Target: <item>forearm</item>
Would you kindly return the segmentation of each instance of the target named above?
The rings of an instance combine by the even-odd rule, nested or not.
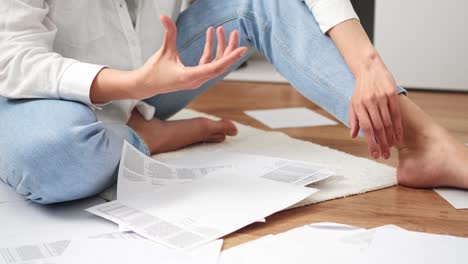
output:
[[[104,68],[98,73],[93,82],[91,87],[90,94],[90,99],[93,104],[104,104],[116,100],[135,99],[132,93],[138,85],[137,79],[134,72],[130,71],[124,71],[116,70],[108,68]]]
[[[371,42],[359,21],[356,19],[352,19],[341,23],[332,28],[328,33],[332,39],[347,63],[354,75],[358,76],[369,70],[374,66],[385,66],[377,51]]]

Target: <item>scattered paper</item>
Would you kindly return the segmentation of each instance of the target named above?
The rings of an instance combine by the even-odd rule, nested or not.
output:
[[[277,235],[270,235],[222,252],[220,264],[237,264],[260,263],[284,264],[285,263],[303,264],[316,263],[351,263],[360,256],[360,251],[369,244],[366,234],[371,234],[372,231],[362,229],[349,226],[327,223],[323,223],[318,225],[303,226]],[[351,241],[350,237],[354,237]]]
[[[230,165],[218,165],[201,167],[200,165],[192,167],[182,167],[170,165],[153,159],[147,156],[125,141],[122,152],[121,160],[119,168],[117,190],[117,197],[120,201],[130,199],[139,194],[149,192],[161,187],[172,184],[180,184],[199,179],[214,171],[230,168]]]
[[[433,190],[436,192],[454,207],[454,208],[459,209],[468,209],[468,190],[451,189],[447,188],[437,188]]]
[[[24,196],[17,193],[15,191],[12,187],[6,184],[0,180],[0,203],[13,202],[25,201],[26,199]]]
[[[0,248],[0,264],[6,264],[21,263],[35,261],[41,261],[62,256],[64,252],[70,244],[70,240],[62,240],[64,241],[59,241],[47,243],[34,244],[8,248]]]
[[[367,250],[363,253],[362,258],[359,263],[402,264],[410,264],[417,263],[434,264],[445,263],[458,264],[463,264],[467,263],[468,255],[467,251],[468,247],[468,239],[464,238],[415,232],[396,230],[384,230],[377,230],[377,231],[371,244]]]
[[[220,264],[237,264],[264,263],[275,264],[292,263],[296,264],[323,263],[339,263],[356,264],[387,263],[391,264],[400,263],[466,263],[468,243],[468,239],[453,237],[412,232],[407,231],[399,227],[390,225],[368,230],[334,223],[318,223],[297,228],[280,234],[266,236],[261,238],[224,251],[221,255]]]
[[[217,264],[222,246],[222,240],[218,240],[189,252],[182,252],[173,250],[145,239],[122,237],[113,237],[109,238],[91,238],[60,241],[35,245],[27,245],[14,248],[8,248],[0,249],[0,264],[26,263],[49,263],[60,264],[85,263],[90,264],[97,263],[111,263],[116,264],[121,263],[125,264],[130,263],[184,263],[191,264],[212,263]]]
[[[232,171],[219,171],[206,176],[199,180],[181,184],[164,186],[151,192],[142,194],[132,199],[123,201],[116,201],[92,207],[88,211],[116,223],[127,226],[140,235],[173,248],[184,249],[191,249],[221,237],[288,207],[304,199],[317,191],[316,189],[295,186],[255,177],[244,177]]]
[[[94,264],[108,263],[119,264],[137,263],[142,264],[146,263],[151,264],[155,263],[168,264],[217,264],[222,246],[222,239],[196,249],[190,252],[184,252],[172,250],[148,240],[117,240],[95,239],[88,239],[73,241],[65,252],[63,257],[57,264],[61,263],[72,264],[74,263],[79,264],[85,263]]]
[[[266,110],[259,110],[245,111],[246,114],[273,129],[283,128],[300,127],[322,126],[333,125],[337,125],[337,122],[323,116],[307,108],[300,107],[298,108],[286,108]]]
[[[117,226],[110,222],[84,211],[84,209],[106,202],[99,197],[85,200],[47,206],[38,204],[28,201],[0,204],[0,232],[1,236],[0,243],[0,248],[21,245],[40,243],[44,241],[55,241],[66,240],[75,237],[84,237],[106,233],[117,232]]]
[[[273,180],[304,186],[320,181],[335,174],[334,171],[325,166],[308,162],[284,159],[280,158],[242,153],[238,153],[223,151],[214,151],[210,152],[201,152],[189,154],[176,159],[171,160],[171,165],[186,167],[194,166],[200,164],[211,167],[228,167],[245,172],[243,175],[267,178]]]
[[[118,176],[117,193],[117,199],[121,201],[131,199],[136,195],[149,192],[170,184],[181,184],[200,179],[210,173],[222,170],[231,169],[235,169],[242,172],[242,177],[261,177],[281,182],[289,183],[301,186],[306,186],[332,176],[336,173],[325,166],[306,162],[283,159],[265,156],[220,151],[210,152],[203,152],[184,156],[179,159],[173,160],[170,164],[155,160],[147,156],[127,142],[124,142]],[[127,231],[124,226],[120,231]]]

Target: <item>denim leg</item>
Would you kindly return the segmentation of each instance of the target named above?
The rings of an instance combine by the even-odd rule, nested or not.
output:
[[[297,0],[232,0],[228,1],[206,0],[196,0],[193,5],[180,16],[177,23],[179,29],[178,46],[182,61],[188,65],[196,65],[203,51],[206,29],[210,26],[224,26],[227,34],[233,30],[240,30],[241,45],[255,46],[269,61],[300,93],[333,115],[343,123],[348,124],[349,103],[354,89],[355,79],[337,48],[330,38],[322,33],[314,17],[303,1]],[[221,79],[225,75],[211,81],[196,90],[190,91],[184,91],[156,96],[146,101],[156,107],[156,117],[164,119],[169,117],[184,107],[197,96]],[[397,87],[399,92],[404,92],[403,88]]]
[[[79,103],[59,100],[10,100],[0,97],[0,178],[2,182],[15,188],[17,192],[36,202],[44,204],[62,202],[84,198],[97,194],[115,182],[115,175],[120,158],[123,140],[127,140],[142,151],[148,153],[146,146],[140,138],[128,127],[124,125],[113,125],[107,126],[96,120],[95,114],[89,107]]]

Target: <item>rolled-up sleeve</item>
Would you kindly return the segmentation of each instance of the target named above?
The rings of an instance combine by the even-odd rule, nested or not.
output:
[[[17,99],[36,98],[51,98],[77,101],[87,104],[91,104],[89,95],[93,79],[104,66],[84,63],[73,59],[64,57],[53,51],[53,45],[57,31],[56,27],[48,17],[49,8],[45,0],[9,0],[0,2],[0,95],[9,98]]]
[[[352,19],[358,19],[358,17],[350,1],[351,0],[303,0],[307,5],[312,12],[322,31],[325,33],[335,26],[347,20]]]

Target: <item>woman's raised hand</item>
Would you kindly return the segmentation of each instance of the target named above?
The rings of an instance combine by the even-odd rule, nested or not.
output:
[[[163,43],[161,49],[148,60],[143,67],[135,71],[137,83],[137,89],[132,92],[134,99],[144,99],[159,94],[183,90],[188,90],[195,89],[210,80],[219,76],[224,73],[246,53],[248,49],[245,47],[238,47],[239,43],[239,31],[233,31],[230,35],[228,44],[226,42],[224,29],[220,27],[216,30],[218,42],[216,57],[212,59],[215,29],[211,28],[207,29],[205,48],[198,65],[191,67],[186,66],[182,63],[176,46],[177,36],[177,29],[175,23],[168,16],[161,16],[160,19],[166,31]]]

